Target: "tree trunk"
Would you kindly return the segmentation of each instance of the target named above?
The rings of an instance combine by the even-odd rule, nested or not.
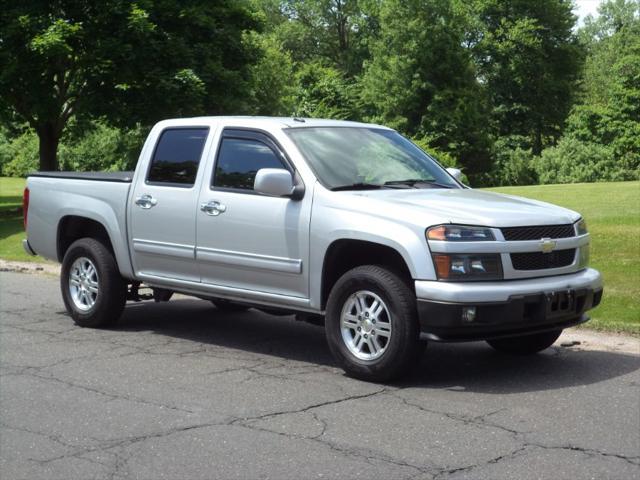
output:
[[[543,145],[542,144],[542,125],[540,121],[538,121],[535,126],[534,139],[532,147],[532,153],[537,156],[541,155]]]
[[[40,170],[43,171],[54,171],[58,170],[58,166],[57,151],[60,138],[60,134],[54,126],[50,124],[46,124],[41,126],[36,130],[39,138],[39,148]]]

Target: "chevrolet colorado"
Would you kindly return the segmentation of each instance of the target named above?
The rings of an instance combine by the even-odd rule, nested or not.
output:
[[[426,341],[486,341],[497,350],[517,354],[531,354],[549,347],[565,328],[588,321],[585,312],[599,304],[603,289],[600,273],[588,267],[589,237],[585,222],[578,213],[546,203],[468,188],[459,181],[460,170],[447,169],[394,130],[379,125],[313,119],[249,117],[204,117],[161,121],[152,129],[142,149],[135,172],[105,173],[41,172],[28,176],[24,202],[27,252],[62,262],[61,291],[66,308],[78,326],[103,327],[118,321],[127,300],[168,300],[175,291],[211,301],[221,310],[257,308],[276,313],[293,313],[324,325],[329,348],[346,373],[365,380],[386,381],[407,372]]]

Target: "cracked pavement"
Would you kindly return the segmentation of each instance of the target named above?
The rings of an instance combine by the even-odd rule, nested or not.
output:
[[[451,345],[430,344],[417,370],[400,383],[377,385],[350,379],[333,363],[320,327],[258,312],[220,313],[208,302],[184,297],[164,304],[142,303],[128,305],[118,327],[106,331],[77,328],[64,311],[56,277],[4,272],[0,274],[0,477],[8,479],[228,479],[379,478],[383,479],[640,478],[640,343],[624,351],[554,347],[535,357],[510,357],[498,354],[482,343]]]

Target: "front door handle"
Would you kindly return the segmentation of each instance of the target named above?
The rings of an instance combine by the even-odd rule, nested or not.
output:
[[[143,194],[135,199],[135,204],[139,206],[144,209],[149,209],[156,205],[157,205],[157,200],[150,195],[148,194]]]
[[[210,201],[207,203],[202,203],[200,207],[201,211],[205,212],[208,215],[213,216],[217,216],[226,211],[226,206],[217,201]]]

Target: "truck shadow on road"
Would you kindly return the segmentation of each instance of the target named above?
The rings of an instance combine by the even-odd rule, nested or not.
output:
[[[608,380],[640,369],[640,356],[616,352],[578,349],[555,346],[537,355],[522,357],[499,354],[483,342],[459,344],[444,344],[430,343],[420,363],[412,373],[394,386],[407,387],[418,387],[499,394],[546,390],[591,384]],[[254,310],[232,313],[218,311],[209,302],[193,300],[175,300],[168,303],[157,304],[145,303],[129,305],[116,329],[122,332],[146,332],[189,341],[207,346],[227,348],[276,357],[283,359],[337,368],[326,344],[323,328],[294,320],[292,316],[273,316]],[[342,375],[341,370],[335,370],[336,374]]]

